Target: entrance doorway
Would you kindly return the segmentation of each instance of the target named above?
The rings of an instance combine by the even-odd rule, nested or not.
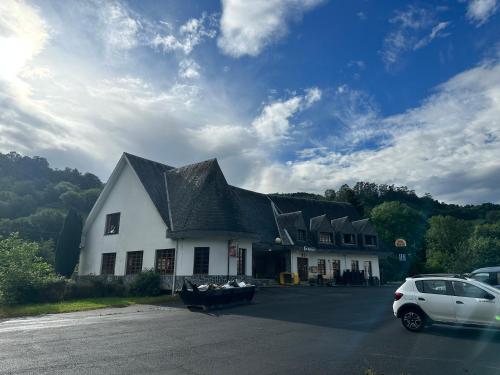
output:
[[[298,275],[301,282],[302,281],[307,281],[308,279],[308,258],[298,257],[297,260]]]

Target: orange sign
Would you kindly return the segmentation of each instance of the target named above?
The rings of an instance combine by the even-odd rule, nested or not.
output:
[[[406,247],[407,245],[406,241],[403,239],[396,239],[395,242],[395,246],[398,247]]]

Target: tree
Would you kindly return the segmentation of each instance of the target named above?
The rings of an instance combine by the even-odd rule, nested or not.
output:
[[[425,235],[426,247],[427,265],[431,271],[454,272],[462,272],[463,260],[465,248],[470,235],[473,229],[473,223],[449,216],[435,216],[429,219],[429,228]]]
[[[80,242],[82,230],[82,219],[75,210],[70,209],[67,215],[57,242],[55,257],[55,266],[57,273],[67,277],[71,276],[78,261],[80,249]]]
[[[12,304],[20,303],[35,300],[38,287],[42,284],[56,278],[51,266],[42,259],[39,255],[38,245],[36,243],[23,240],[15,233],[0,241],[0,299],[3,303]]]
[[[411,272],[415,272],[420,267],[421,259],[420,255],[422,246],[426,223],[425,218],[420,212],[403,203],[397,202],[385,202],[375,207],[374,207],[370,214],[371,220],[377,230],[380,237],[387,247],[392,248],[395,254],[396,250],[394,246],[395,240],[399,238],[405,239],[407,243],[407,247],[404,252],[410,254],[410,262],[400,262],[395,256],[389,257],[380,264],[384,272],[385,280],[400,280],[406,276]]]
[[[465,266],[463,271],[469,272],[477,268],[489,266],[496,266],[500,264],[500,223],[493,224],[484,224],[476,226],[468,242],[466,257],[468,261]]]
[[[418,211],[403,203],[397,202],[384,202],[374,208],[371,212],[371,219],[376,228],[381,239],[388,245],[394,244],[395,240],[399,238],[405,239],[409,248],[414,251],[421,247],[426,226],[426,221],[424,216]]]
[[[326,199],[334,201],[336,197],[336,193],[334,189],[327,189],[324,194]]]
[[[340,188],[336,194],[335,199],[336,201],[341,202],[345,202],[349,203],[355,207],[359,214],[363,215],[363,206],[359,199],[357,197],[354,191],[347,184],[343,184]]]

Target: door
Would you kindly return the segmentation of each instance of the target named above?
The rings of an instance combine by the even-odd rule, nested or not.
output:
[[[431,319],[444,322],[455,322],[454,300],[453,291],[451,290],[451,286],[446,280],[423,280],[416,282],[417,289],[421,292],[417,299],[418,304]]]
[[[298,274],[300,281],[307,281],[308,279],[308,258],[298,257],[297,258],[297,262]]]
[[[500,325],[496,318],[499,312],[498,313],[499,300],[492,294],[481,288],[465,281],[452,281],[453,288],[455,293],[454,300],[454,305],[457,322],[462,323],[468,323],[486,325]]]

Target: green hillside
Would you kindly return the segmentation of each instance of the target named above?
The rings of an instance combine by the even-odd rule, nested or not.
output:
[[[15,152],[0,155],[0,236],[5,237],[13,232],[18,232],[22,238],[40,242],[42,255],[52,264],[54,245],[60,232],[65,215],[71,207],[84,217],[89,213],[104,184],[94,175],[90,173],[81,174],[78,170],[68,168],[61,170],[51,168],[46,158],[23,156]]]

